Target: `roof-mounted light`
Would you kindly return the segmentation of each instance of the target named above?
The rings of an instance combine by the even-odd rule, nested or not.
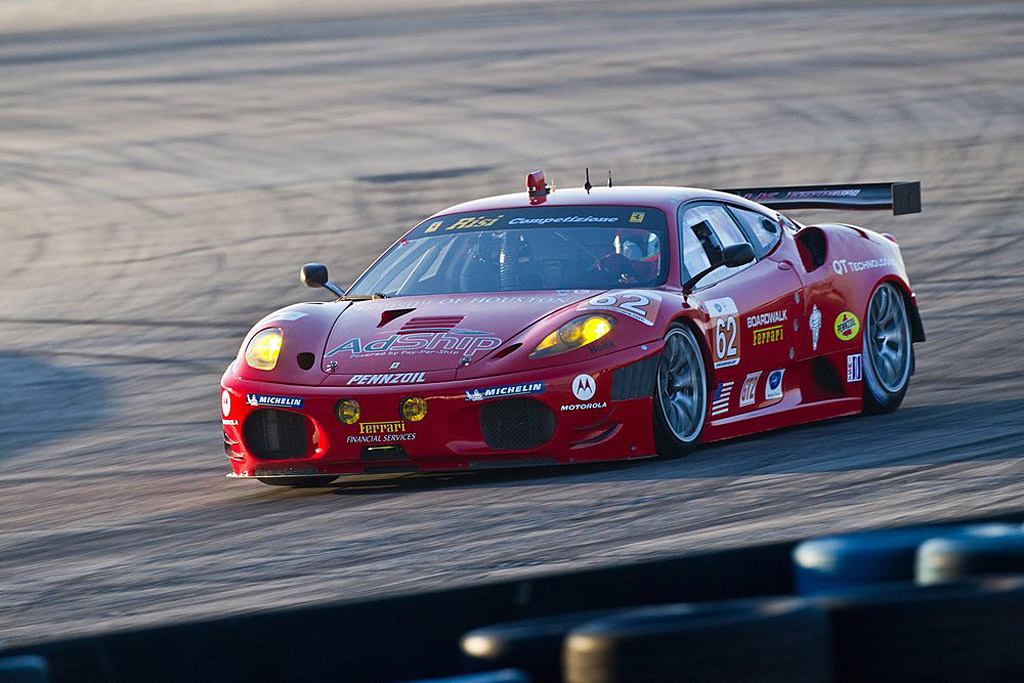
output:
[[[530,205],[535,205],[540,204],[546,201],[547,195],[551,192],[551,188],[547,185],[543,169],[528,173],[526,182]]]

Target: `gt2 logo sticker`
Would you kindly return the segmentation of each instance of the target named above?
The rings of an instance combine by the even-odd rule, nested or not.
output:
[[[630,290],[622,290],[611,294],[604,294],[590,299],[577,307],[576,311],[593,310],[609,310],[629,317],[648,326],[653,326],[661,303],[661,296],[653,292],[642,292]]]
[[[433,354],[457,354],[471,358],[475,353],[488,351],[501,345],[501,339],[490,335],[490,333],[471,330],[453,329],[446,332],[393,335],[382,339],[366,340],[359,338],[350,338],[324,355],[328,357],[348,350],[352,357],[379,356],[422,353]]]
[[[730,297],[707,301],[706,306],[713,319],[714,329],[714,367],[719,368],[737,365],[740,361],[740,335],[739,326],[737,321],[738,311],[734,302]]]
[[[748,374],[742,386],[739,399],[739,406],[744,407],[755,403],[758,383],[762,373],[763,372],[759,371],[754,373]]]

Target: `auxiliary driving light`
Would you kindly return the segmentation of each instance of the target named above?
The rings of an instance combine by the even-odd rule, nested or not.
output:
[[[409,397],[402,400],[400,407],[401,413],[404,418],[411,422],[416,422],[424,419],[427,409],[427,404],[424,398],[416,397]]]
[[[358,402],[352,399],[341,399],[336,405],[336,413],[338,420],[345,424],[354,424],[360,419],[360,408]]]

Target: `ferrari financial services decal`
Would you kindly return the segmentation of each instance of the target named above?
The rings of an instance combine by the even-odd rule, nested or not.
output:
[[[739,406],[743,407],[751,405],[755,403],[758,383],[762,372],[760,371],[754,373],[748,374],[741,388],[739,400]]]
[[[577,307],[577,311],[592,310],[609,310],[631,318],[648,326],[653,326],[661,303],[661,296],[657,293],[645,291],[621,290],[611,294],[604,294],[590,299]]]
[[[847,382],[857,382],[862,380],[863,365],[862,360],[862,354],[851,354],[847,356]]]
[[[710,300],[705,304],[709,313],[712,318],[714,327],[714,368],[720,368],[737,365],[740,361],[740,333],[737,321],[738,311],[734,301],[728,297]]]
[[[413,433],[386,433],[388,434],[370,435],[348,436],[346,440],[349,443],[377,443],[386,442],[409,441],[415,440],[417,434]]]
[[[474,389],[465,391],[466,400],[471,401],[480,401],[491,398],[541,393],[545,392],[545,382],[530,382],[528,383]]]
[[[729,401],[734,382],[719,382],[716,388],[713,399],[711,415],[715,416],[726,413],[729,408]]]
[[[834,325],[835,334],[841,340],[848,341],[854,338],[860,330],[860,324],[856,315],[848,311],[843,311],[836,319]]]
[[[303,399],[298,397],[281,396],[257,394],[246,394],[246,404],[252,406],[268,406],[283,407],[301,409],[303,406]]]
[[[402,433],[406,432],[406,423],[401,421],[392,421],[388,422],[365,422],[359,424],[360,430],[360,434],[379,434]]]
[[[767,379],[765,391],[765,399],[768,401],[776,401],[781,399],[783,395],[783,381],[784,369],[780,369],[771,372]]]

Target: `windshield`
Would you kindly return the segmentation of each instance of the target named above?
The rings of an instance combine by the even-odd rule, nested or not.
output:
[[[430,219],[410,231],[349,289],[348,296],[388,295],[397,296],[482,292],[578,289],[605,289],[623,286],[651,286],[664,282],[668,264],[662,253],[666,237],[666,216],[659,210],[647,207],[589,206],[581,207],[540,207],[457,214]]]

